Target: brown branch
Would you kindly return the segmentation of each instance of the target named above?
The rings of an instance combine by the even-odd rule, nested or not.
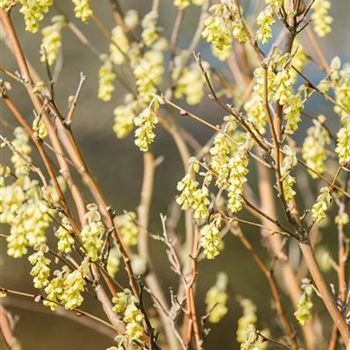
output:
[[[309,241],[308,240],[299,243],[300,248],[302,252],[307,266],[310,272],[312,278],[321,296],[322,300],[325,305],[337,328],[340,334],[345,345],[348,346],[350,342],[350,334],[349,327],[345,321],[343,316],[339,310],[336,303],[335,298],[332,294],[320,270],[317,262],[315,258],[313,250]]]
[[[15,296],[27,298],[32,299],[33,302],[41,302],[46,301],[51,302],[57,305],[62,306],[62,304],[44,297],[43,295],[37,294],[38,295],[18,291],[2,287],[0,287],[0,291],[6,294],[15,295]],[[78,308],[76,308],[70,311],[70,312],[74,314],[78,317],[84,316],[89,318],[111,329],[115,330],[113,326],[104,320],[103,320],[96,316],[86,311],[82,310]]]
[[[138,209],[138,220],[139,228],[138,249],[140,257],[148,264],[148,272],[145,277],[146,283],[151,291],[153,296],[162,304],[166,311],[160,308],[159,312],[168,342],[170,347],[175,350],[178,349],[178,342],[168,319],[167,315],[169,307],[168,307],[167,302],[161,287],[150,258],[148,234],[148,230],[149,214],[153,191],[153,187],[156,165],[153,155],[149,152],[145,152],[143,156],[144,169],[140,203]]]
[[[22,348],[20,343],[16,337],[14,333],[15,325],[15,321],[12,315],[1,305],[0,306],[0,332],[3,338],[5,343],[8,347],[11,350],[21,350]]]
[[[274,300],[276,305],[276,309],[281,323],[287,335],[289,340],[293,347],[293,349],[300,349],[296,338],[296,334],[289,322],[286,313],[285,309],[283,305],[278,287],[275,279],[271,271],[255,251],[249,241],[243,233],[240,226],[237,222],[233,222],[231,230],[232,233],[239,238],[242,244],[252,257],[267,280],[269,284],[271,290],[272,296]]]
[[[7,305],[13,308],[24,310],[32,312],[37,313],[47,314],[62,317],[71,320],[100,334],[109,338],[114,339],[116,334],[115,330],[110,329],[90,318],[78,317],[77,318],[75,314],[68,311],[63,308],[58,308],[57,312],[52,312],[49,308],[45,307],[40,304],[34,303],[32,301],[25,299],[19,299],[9,296],[7,296],[2,302]]]

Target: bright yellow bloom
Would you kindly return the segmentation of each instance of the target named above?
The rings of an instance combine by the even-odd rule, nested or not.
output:
[[[331,32],[331,25],[333,21],[333,18],[329,15],[329,11],[331,6],[331,2],[327,0],[316,0],[313,5],[312,8],[312,13],[311,18],[314,28],[315,31],[318,36],[323,37],[327,35],[327,34]]]
[[[87,22],[93,14],[90,3],[90,0],[72,0],[73,4],[75,5],[74,10],[75,15],[76,17],[81,19],[82,22]]]
[[[101,67],[100,66],[99,73],[98,98],[102,100],[103,101],[110,101],[112,97],[112,94],[114,90],[114,85],[113,83],[116,78],[116,74],[114,73],[111,61],[107,58]]]
[[[66,25],[64,17],[63,15],[54,16],[51,20],[52,24],[46,27],[41,30],[42,35],[41,54],[40,58],[41,62],[46,62],[46,60],[49,65],[53,65],[55,62],[59,51],[61,47],[61,31]]]
[[[216,284],[210,288],[206,294],[205,300],[207,313],[209,313],[209,321],[212,323],[216,323],[220,322],[223,317],[227,314],[228,310],[227,305],[228,295],[226,291],[227,284],[228,278],[226,274],[221,271],[217,276]]]

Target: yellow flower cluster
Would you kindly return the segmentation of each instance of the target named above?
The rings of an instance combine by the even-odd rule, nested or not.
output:
[[[148,151],[149,147],[153,142],[156,136],[154,132],[155,126],[158,122],[158,119],[155,111],[151,105],[143,110],[134,120],[134,123],[137,128],[135,131],[135,143],[139,148],[140,150],[144,152]]]
[[[332,198],[329,187],[322,187],[320,191],[321,192],[313,206],[311,211],[313,219],[316,222],[320,222],[326,218],[326,212],[328,209],[331,203]]]
[[[122,239],[123,243],[127,246],[133,246],[137,245],[138,241],[138,227],[136,223],[136,214],[133,212],[126,212],[124,215],[118,216],[117,223],[117,227]]]
[[[238,322],[237,333],[237,340],[239,343],[243,343],[246,339],[247,338],[247,334],[248,326],[252,324],[256,324],[257,320],[256,311],[256,306],[253,304],[251,300],[247,299],[243,299],[239,301],[239,302],[243,310],[243,315],[239,318]]]
[[[37,136],[41,139],[43,139],[47,136],[47,132],[43,119],[38,116],[36,116],[33,122],[33,123],[32,127],[34,132],[36,132]]]
[[[200,245],[203,249],[205,255],[207,259],[211,260],[217,257],[223,249],[224,245],[223,241],[221,237],[220,230],[222,223],[222,219],[220,216],[216,216],[210,223],[203,226],[200,231]]]
[[[334,110],[341,118],[343,126],[350,123],[350,65],[347,64],[341,67],[341,61],[339,57],[335,57],[331,63],[331,74],[330,74],[334,91],[335,99],[337,103],[334,108]]]
[[[304,141],[302,151],[302,155],[308,167],[314,170],[319,174],[323,174],[325,170],[325,162],[327,158],[327,151],[326,149],[330,142],[330,138],[328,133],[322,125],[325,120],[325,116],[319,116],[318,120],[314,120],[313,123],[314,125],[308,129],[307,134]],[[313,172],[309,170],[309,174],[314,178],[319,177]]]
[[[256,328],[254,324],[249,324],[247,328],[247,330],[246,339],[241,344],[240,349],[243,350],[266,350],[268,349],[267,342],[263,342],[265,341],[260,337],[259,338],[259,333],[264,335],[268,337],[269,333],[267,330],[259,331]]]
[[[132,130],[134,126],[134,121],[137,114],[139,114],[143,104],[136,100],[132,94],[127,94],[125,97],[124,103],[116,107],[113,112],[114,116],[114,122],[113,129],[117,137],[121,139],[127,137]]]
[[[107,264],[106,268],[109,275],[110,275],[113,279],[119,270],[120,264],[120,259],[121,255],[119,250],[117,247],[113,247],[110,251],[108,257]]]
[[[313,293],[313,289],[311,284],[309,280],[305,279],[302,284],[303,293],[300,298],[298,302],[297,309],[294,313],[294,315],[299,323],[299,324],[303,326],[312,319],[312,311],[313,305],[311,297]]]
[[[227,282],[228,284],[228,278],[226,274],[221,271],[217,276],[216,284],[210,288],[206,294],[205,300],[206,306],[206,310],[209,315],[209,322],[216,323],[220,322],[222,318],[226,315],[228,311],[227,305],[228,296],[226,292]]]
[[[349,124],[341,128],[340,129],[337,134],[337,145],[335,151],[337,152],[339,159],[339,163],[340,165],[344,165],[350,162],[350,122]]]
[[[284,132],[290,134],[294,133],[298,128],[301,118],[300,118],[304,103],[301,92],[294,94],[293,87],[297,80],[297,73],[292,69],[291,63],[301,71],[306,61],[306,56],[300,44],[297,44],[297,49],[296,53],[293,57],[288,54],[282,55],[277,49],[268,67],[267,77],[268,83],[268,98],[270,103],[275,103],[283,106],[284,117],[286,124],[284,128]],[[265,92],[265,73],[263,67],[255,68],[254,75],[256,82],[253,88],[253,92],[251,98],[245,103],[244,108],[247,114],[249,122],[253,124],[261,134],[265,134],[265,129],[267,116],[264,98]]]
[[[273,11],[271,7],[267,6],[264,10],[260,12],[257,18],[257,23],[259,27],[259,28],[256,33],[256,38],[263,44],[265,44],[271,39],[272,35],[272,24],[275,22],[274,15]]]
[[[40,289],[46,286],[49,282],[50,270],[49,266],[51,261],[44,254],[48,252],[48,247],[43,243],[37,250],[37,251],[28,257],[29,262],[33,265],[33,267],[30,272],[30,274],[33,278],[34,288]]]
[[[58,239],[58,241],[57,248],[59,252],[66,253],[66,254],[71,252],[74,241],[72,230],[72,228],[67,217],[63,216],[62,217],[61,224],[58,228],[55,233],[55,235]]]
[[[205,27],[201,35],[212,45],[212,51],[214,55],[221,60],[226,60],[229,56],[231,52],[233,39],[237,39],[240,43],[244,43],[246,40],[246,33],[244,27],[244,19],[240,16],[240,12],[237,6],[231,0],[226,0],[218,4],[211,6],[210,10],[211,14],[205,21]]]
[[[331,2],[328,0],[316,0],[313,5],[312,8],[312,13],[311,18],[314,28],[315,31],[318,36],[323,37],[327,35],[327,34],[331,32],[331,25],[333,21],[333,18],[329,15],[329,11],[331,6]]]
[[[195,105],[201,102],[204,94],[205,79],[200,69],[196,63],[182,69],[179,77],[177,80],[176,86],[174,94],[177,99],[184,97],[186,98],[186,102],[190,105]],[[203,62],[204,66],[207,63]]]
[[[276,13],[284,3],[284,0],[266,0],[266,5],[270,6]]]
[[[152,46],[159,38],[159,34],[161,30],[161,28],[157,26],[158,13],[156,11],[152,11],[148,13],[147,13],[143,19],[141,24],[142,24],[143,31],[142,31],[141,35],[144,42],[146,46]]]
[[[243,315],[239,318],[236,336],[237,341],[241,344],[240,350],[267,350],[267,345],[258,339],[258,333],[255,327],[257,320],[256,311],[256,307],[251,300],[244,298],[238,301],[243,309]],[[261,333],[267,336],[268,330],[262,330]]]
[[[29,137],[23,128],[19,127],[16,127],[13,132],[15,139],[11,142],[16,152],[12,153],[11,161],[15,170],[15,175],[19,178],[23,176],[28,175],[30,170],[25,160],[31,161],[30,155],[32,151],[31,147],[29,145]]]
[[[267,116],[266,109],[264,104],[263,97],[256,89],[254,89],[251,97],[244,105],[244,109],[246,113],[248,118],[247,118],[250,123],[255,126],[259,133],[264,134],[265,132],[265,128],[267,120]]]
[[[19,0],[19,2],[22,6],[20,10],[24,17],[25,25],[25,29],[30,32],[34,33],[38,31],[39,27],[38,22],[42,20],[52,4],[53,4],[53,0]]]
[[[85,290],[86,284],[81,271],[81,266],[79,269],[72,271],[65,265],[61,270],[56,270],[54,273],[55,277],[48,283],[44,290],[47,296],[47,300],[44,301],[44,305],[48,306],[53,311],[57,311],[58,307],[58,304],[63,304],[66,310],[73,310],[79,307],[83,303],[84,299],[82,294]]]
[[[112,30],[112,33],[111,38],[112,42],[110,45],[110,57],[112,61],[115,65],[120,65],[124,63],[125,62],[125,58],[129,51],[130,47],[128,39],[123,30],[121,26],[117,26]]]
[[[87,222],[82,229],[81,236],[84,248],[88,257],[93,261],[97,261],[99,257],[100,251],[103,245],[103,241],[102,237],[106,231],[104,225],[101,220],[101,215],[99,212],[96,204],[88,204],[87,207],[88,210],[85,214],[85,218]]]
[[[125,12],[124,20],[125,24],[129,31],[130,30],[134,30],[137,26],[139,23],[139,16],[137,11],[133,9],[131,9]]]
[[[114,90],[114,85],[113,83],[116,78],[116,75],[113,70],[112,63],[109,58],[107,58],[102,65],[99,70],[99,79],[98,94],[98,98],[102,100],[103,101],[110,101],[112,97],[112,94]]]
[[[57,311],[58,307],[57,303],[61,303],[61,299],[64,289],[64,285],[65,277],[69,272],[69,268],[65,265],[60,272],[60,270],[56,270],[54,273],[55,277],[51,280],[50,280],[48,284],[45,288],[44,290],[47,296],[47,300],[44,301],[43,304],[49,307],[53,311]]]
[[[292,134],[298,129],[301,119],[301,113],[304,107],[304,103],[301,96],[301,93],[298,93],[294,95],[291,95],[287,98],[286,103],[283,110],[285,114],[284,118],[286,121],[284,132],[288,134]]]
[[[153,95],[156,94],[157,90],[156,86],[162,82],[162,78],[164,71],[163,58],[163,54],[161,50],[152,49],[146,52],[143,57],[140,58],[135,65],[133,72],[135,77],[138,93],[143,101],[147,104],[151,100]]]
[[[289,203],[292,201],[296,193],[293,188],[294,185],[296,181],[295,179],[290,173],[293,167],[297,166],[297,160],[295,151],[291,149],[288,145],[285,145],[282,149],[285,155],[281,167],[281,172],[283,191],[284,197],[286,202]]]
[[[228,183],[229,185],[227,190],[228,194],[228,201],[227,206],[229,210],[233,213],[239,212],[242,208],[243,200],[242,196],[243,194],[243,188],[244,184],[247,180],[246,176],[249,171],[248,167],[249,163],[248,151],[251,145],[250,138],[247,133],[243,133],[236,137],[239,143],[237,146],[237,148],[230,158],[228,168],[229,166],[230,172],[228,179]]]
[[[350,219],[349,214],[348,214],[344,212],[343,212],[339,214],[335,217],[335,223],[338,225],[347,225],[349,223]]]
[[[63,292],[59,300],[64,304],[65,309],[69,310],[73,310],[81,305],[84,299],[82,295],[85,289],[86,283],[84,279],[80,270],[75,270],[70,272],[66,275],[64,279],[64,283]]]
[[[72,0],[73,4],[75,5],[74,10],[75,16],[80,19],[81,19],[82,22],[87,22],[93,14],[90,3],[90,0]]]
[[[112,300],[114,304],[113,309],[115,313],[121,316],[126,327],[125,335],[129,344],[134,344],[134,349],[143,349],[144,339],[144,330],[143,326],[144,316],[140,310],[134,297],[129,289],[124,289],[124,291],[116,294]]]
[[[12,0],[0,0],[0,9],[5,10],[7,10],[10,6],[12,4]]]
[[[219,132],[214,139],[213,145],[209,150],[211,157],[210,161],[210,165],[212,169],[216,174],[216,184],[221,190],[227,186],[227,179],[230,172],[229,163],[232,150],[232,145],[227,136]]]
[[[319,265],[322,272],[327,272],[331,270],[332,266],[332,257],[331,257],[329,252],[325,246],[319,246],[316,248],[315,255],[316,259]]]
[[[34,247],[46,241],[45,233],[51,222],[54,211],[48,207],[46,200],[44,198],[44,193],[37,180],[32,180],[29,176],[29,168],[26,161],[30,161],[31,148],[28,144],[28,137],[23,129],[19,127],[14,130],[15,139],[11,142],[15,150],[12,156],[11,160],[16,178],[14,182],[6,184],[8,178],[9,172],[4,166],[2,169],[0,192],[1,199],[0,212],[0,223],[10,225],[10,235],[7,236],[8,250],[8,255],[17,258],[21,257],[27,253],[27,246]],[[55,191],[50,185],[49,192],[54,195]],[[51,195],[49,199],[56,200],[57,196]]]
[[[55,62],[59,51],[61,47],[61,31],[66,25],[65,19],[63,15],[58,15],[53,17],[51,21],[52,23],[51,25],[44,27],[41,31],[42,36],[41,51],[41,56],[40,58],[41,62],[46,62],[46,60],[49,65],[53,65]]]
[[[208,208],[210,202],[208,197],[209,195],[209,191],[204,180],[202,188],[199,188],[199,184],[196,179],[196,176],[199,171],[199,164],[196,158],[192,157],[189,161],[189,168],[187,173],[181,181],[177,185],[177,190],[181,192],[180,196],[177,198],[177,202],[183,210],[186,210],[192,208],[194,212],[194,218],[201,220],[207,218],[209,213]]]

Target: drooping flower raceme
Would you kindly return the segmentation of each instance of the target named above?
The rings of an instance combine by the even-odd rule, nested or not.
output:
[[[127,37],[124,32],[124,31],[121,26],[116,26],[112,31],[110,48],[110,57],[112,62],[117,66],[123,64],[130,48],[129,42]]]
[[[92,17],[93,13],[92,9],[91,8],[90,0],[72,0],[73,4],[75,5],[74,10],[75,16],[80,19],[81,19],[82,22],[86,22]]]
[[[69,269],[67,266],[63,266],[62,270],[56,270],[54,273],[55,277],[49,281],[49,282],[45,288],[45,292],[48,300],[44,300],[43,304],[47,306],[53,311],[57,311],[58,307],[58,303],[61,303],[62,299],[62,296],[65,286],[64,287],[65,282],[65,278],[68,273],[69,273]]]
[[[61,224],[58,228],[55,233],[55,235],[58,239],[58,241],[57,248],[59,252],[66,253],[66,254],[71,252],[72,251],[72,247],[74,243],[74,239],[72,235],[72,228],[69,221],[67,217],[63,216],[62,219]]]
[[[240,344],[240,350],[267,350],[268,348],[266,342],[262,342],[260,338],[258,337],[258,333],[256,328],[256,324],[258,320],[256,313],[256,307],[251,300],[243,298],[243,299],[238,300],[243,310],[243,315],[239,318],[238,323],[236,337],[237,340]],[[269,336],[269,331],[265,329],[258,332],[266,336]]]
[[[139,148],[140,150],[144,152],[148,151],[149,147],[153,142],[156,136],[154,132],[155,126],[158,122],[158,119],[155,112],[151,107],[147,107],[134,119],[134,123],[137,128],[135,131],[135,143]]]
[[[249,171],[248,165],[249,165],[248,151],[251,145],[251,141],[249,136],[247,133],[243,133],[236,137],[239,143],[235,151],[230,158],[229,163],[230,173],[228,177],[228,183],[229,185],[227,190],[228,196],[228,201],[227,206],[229,210],[233,213],[239,212],[242,208],[243,200],[243,190],[244,184],[247,180],[246,177]],[[240,141],[238,137],[242,138]]]
[[[5,10],[10,7],[11,3],[12,5],[12,0],[0,0],[0,9]]]
[[[284,3],[284,0],[266,0],[266,5],[270,6],[273,10],[273,12],[274,10],[276,14],[280,8]]]
[[[126,26],[129,30],[134,30],[137,26],[139,23],[139,16],[138,12],[134,9],[131,9],[127,10],[124,17],[124,21]]]
[[[200,69],[197,64],[193,64],[188,67],[183,68],[181,71],[180,76],[177,81],[175,90],[174,94],[176,98],[181,99],[179,98],[186,97],[186,102],[190,105],[195,105],[201,102],[204,94],[205,79]],[[201,64],[205,64],[204,62]]]
[[[100,251],[103,245],[103,241],[102,237],[106,231],[104,225],[101,220],[101,215],[98,210],[96,204],[88,204],[87,207],[88,210],[85,215],[85,218],[87,222],[82,229],[81,234],[84,249],[85,249],[86,253],[92,261],[96,261],[99,257]]]
[[[125,324],[126,324],[125,337],[127,337],[129,343],[133,343],[135,345],[135,349],[139,349],[141,350],[144,343],[144,332],[143,324],[144,316],[141,311],[134,297],[129,289],[124,289],[124,291],[116,294],[112,301],[114,305],[113,309],[115,313],[121,316]]]
[[[327,158],[327,149],[326,149],[330,142],[330,138],[328,133],[322,125],[325,120],[325,116],[319,116],[318,120],[313,121],[313,126],[309,128],[303,144],[302,153],[303,158],[308,166],[319,174],[323,174],[325,170],[325,162]],[[309,174],[315,179],[319,176],[313,172],[309,170]]]
[[[230,173],[230,169],[229,164],[232,150],[232,146],[231,142],[226,135],[222,133],[218,133],[214,139],[213,145],[210,149],[209,152],[211,156],[210,165],[212,169],[216,174],[216,184],[220,189],[224,189],[228,184],[228,177]]]
[[[216,284],[209,289],[207,293],[205,298],[206,308],[207,313],[209,313],[209,321],[212,323],[216,323],[220,322],[223,317],[227,314],[228,310],[227,305],[228,295],[226,291],[227,284],[228,282],[228,278],[226,274],[221,271],[217,276]]]
[[[315,31],[318,36],[323,37],[330,33],[331,29],[331,25],[333,21],[333,18],[329,15],[329,11],[331,6],[331,2],[328,0],[316,0],[313,5],[312,7],[312,11],[311,18],[314,28]]]
[[[25,23],[25,29],[30,32],[34,33],[38,31],[39,27],[38,22],[42,20],[49,9],[53,3],[53,0],[30,0],[32,1],[24,0],[17,1],[22,5],[20,12],[23,14]]]
[[[294,313],[294,315],[299,323],[299,324],[303,326],[307,323],[312,319],[312,313],[313,303],[311,298],[313,293],[313,289],[309,280],[304,280],[302,284],[303,293],[300,298],[298,302],[297,309]]]
[[[53,23],[50,25],[45,27],[41,30],[42,36],[41,53],[40,62],[46,62],[46,60],[49,65],[53,65],[55,62],[59,51],[61,47],[61,31],[66,25],[65,19],[63,15],[58,15],[53,17],[51,21]]]
[[[32,129],[33,127],[33,130],[42,141],[47,135],[47,131],[45,125],[45,124],[42,118],[39,118],[39,116],[36,116],[33,122]]]
[[[106,267],[107,271],[112,278],[115,278],[115,276],[119,270],[120,264],[120,259],[121,255],[119,250],[117,247],[113,247],[110,251],[108,256],[107,265]]]
[[[205,255],[207,259],[211,260],[218,256],[224,247],[223,241],[221,237],[220,229],[222,224],[222,219],[220,216],[216,216],[210,223],[203,226],[200,231],[200,245],[203,249]]]
[[[163,57],[163,53],[159,50],[150,50],[145,53],[143,57],[138,60],[137,61],[133,70],[137,87],[138,93],[145,103],[149,103],[152,99],[153,95],[157,93],[157,87],[162,81],[162,77],[164,72]]]
[[[291,149],[288,145],[284,145],[282,149],[285,155],[280,171],[281,172],[283,192],[284,198],[288,205],[293,199],[296,193],[293,188],[296,181],[294,177],[290,173],[293,168],[297,165],[297,160],[295,151]]]
[[[312,213],[313,220],[317,222],[320,222],[326,218],[326,213],[331,203],[332,198],[329,187],[322,187],[320,191],[321,193],[312,207],[311,213]]]
[[[29,274],[34,277],[33,278],[34,287],[40,289],[44,287],[49,283],[50,269],[49,267],[50,261],[45,255],[49,248],[45,245],[41,245],[36,252],[29,256],[28,260],[33,266]]]
[[[135,99],[132,94],[127,94],[124,100],[124,104],[121,104],[116,107],[113,112],[114,116],[114,122],[113,129],[117,137],[121,139],[127,137],[132,130],[134,126],[134,121],[137,115],[141,112],[143,103]]]
[[[114,85],[113,83],[116,78],[116,75],[113,70],[112,63],[107,57],[102,65],[99,70],[99,79],[98,94],[98,98],[105,102],[111,100],[112,94],[114,90]]]
[[[208,209],[209,203],[209,197],[208,199],[209,191],[204,181],[202,188],[199,187],[199,183],[197,182],[196,177],[199,171],[199,164],[196,158],[192,157],[189,161],[189,166],[187,174],[184,177],[177,185],[177,190],[181,192],[180,196],[177,198],[177,202],[184,211],[191,208],[194,210],[194,217],[200,220],[205,219],[209,213]]]
[[[335,150],[338,155],[339,159],[339,163],[342,165],[346,164],[350,162],[350,122],[348,125],[341,128],[337,134],[337,145]]]
[[[124,215],[118,216],[117,225],[118,230],[121,236],[123,243],[127,246],[133,246],[137,245],[138,239],[138,231],[139,233],[138,227],[136,223],[136,214],[133,212],[126,212]]]
[[[212,44],[212,53],[221,60],[226,60],[229,56],[231,52],[233,39],[237,39],[240,43],[244,43],[246,40],[246,34],[243,23],[244,19],[240,17],[240,12],[236,5],[231,0],[226,0],[214,5],[210,9],[211,15],[206,20],[204,29],[202,35],[208,42]]]
[[[5,170],[2,171],[0,191],[1,201],[0,210],[0,223],[10,225],[10,233],[6,238],[8,245],[8,254],[13,257],[18,258],[26,254],[28,246],[35,247],[46,241],[46,231],[52,221],[52,218],[55,214],[55,210],[49,208],[48,201],[52,204],[57,204],[58,199],[56,190],[50,184],[47,189],[40,188],[39,181],[30,179],[30,168],[27,163],[31,161],[30,156],[31,152],[31,148],[28,144],[29,140],[23,128],[18,127],[14,131],[15,138],[11,143],[14,151],[11,158],[11,162],[14,168],[12,171],[15,175],[15,179],[11,184],[8,174]]]
[[[142,26],[143,30],[141,34],[143,40],[146,46],[151,46],[158,40],[160,31],[161,29],[157,24],[158,14],[156,11],[152,11],[148,13],[147,13],[143,19],[142,22]]]
[[[290,95],[286,100],[286,102],[283,109],[284,114],[284,118],[286,121],[285,128],[284,130],[286,134],[293,134],[296,130],[297,132],[301,119],[301,113],[304,107],[304,104],[300,93],[298,93],[294,95]]]
[[[70,310],[77,308],[82,304],[84,299],[82,294],[85,289],[86,283],[80,270],[79,269],[68,273],[67,274],[64,279],[63,292],[60,297],[60,301],[64,304],[65,309]]]
[[[275,21],[273,11],[271,7],[267,7],[261,12],[260,12],[257,18],[257,23],[259,27],[258,31],[256,33],[256,38],[263,44],[265,44],[271,39],[272,35],[272,25]]]

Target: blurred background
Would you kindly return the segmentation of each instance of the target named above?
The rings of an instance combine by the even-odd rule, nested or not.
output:
[[[113,109],[122,101],[126,91],[117,84],[112,100],[107,103],[97,99],[99,60],[66,29],[63,33],[63,65],[55,89],[56,99],[60,108],[66,112],[68,98],[77,88],[80,72],[84,73],[87,77],[74,118],[73,129],[86,159],[112,206],[120,213],[126,210],[137,210],[142,178],[142,154],[134,144],[133,133],[126,140],[118,140],[113,131]],[[23,304],[20,308],[13,305],[8,307],[18,319],[16,333],[25,350],[74,350],[83,349],[88,350],[103,349],[114,344],[112,340],[71,320],[56,316],[38,305]],[[275,315],[271,310],[268,285],[250,258],[234,237],[228,236],[225,240],[225,251],[213,262],[201,262],[199,268],[198,293],[198,305],[200,314],[204,314],[204,296],[208,288],[215,283],[216,273],[223,270],[227,273],[233,290],[254,301],[258,307],[259,325],[263,328],[272,323]],[[165,158],[157,172],[151,213],[150,232],[160,233],[160,213],[166,214],[176,192],[176,184],[183,175],[183,169],[173,141],[165,132],[158,128],[153,150],[156,157],[161,156]],[[350,2],[346,0],[333,1],[331,13],[334,18],[332,34],[321,40],[322,48],[329,62],[336,55],[340,56],[343,62],[350,60]],[[1,240],[1,286],[13,289],[35,293],[29,273],[30,266],[25,259],[13,259],[6,256],[6,246]],[[238,349],[235,339],[236,322],[242,313],[237,304],[229,301],[230,312],[218,326],[213,326],[206,343],[206,349]],[[25,52],[42,77],[46,77],[45,67],[39,63],[39,50],[41,35],[25,32],[22,18],[17,9],[13,13],[13,19]],[[108,44],[101,36],[96,24],[85,25],[74,18],[72,2],[68,0],[55,1],[60,9],[79,27],[101,52],[107,52]],[[175,286],[175,276],[167,266],[164,246],[152,241],[152,259],[164,287]],[[186,49],[198,24],[199,8],[192,6],[187,10],[179,35],[179,46]],[[189,108],[184,100],[178,103],[213,123],[219,123],[225,115],[206,97],[199,106]],[[171,0],[161,0],[159,24],[163,27],[165,36],[169,38],[176,15],[176,9]],[[22,113],[32,120],[32,106],[23,87],[14,83],[12,94]],[[96,0],[91,2],[97,15],[111,30],[115,24],[108,0]],[[212,134],[210,130],[190,120],[181,120],[182,125],[203,145]],[[151,9],[151,0],[120,0],[123,10],[135,8],[141,17]],[[199,48],[203,58],[230,79],[228,68],[213,57],[207,44],[202,41]],[[314,96],[305,109],[315,115],[321,113],[329,116],[333,115],[332,107],[324,103],[321,98]],[[1,133],[10,137],[9,128],[16,125],[8,110],[1,104]],[[17,69],[16,63],[3,43],[1,49],[1,65],[13,71]],[[259,243],[259,233],[254,230],[246,230],[248,236],[263,256],[268,256]],[[316,64],[309,64],[306,69],[306,75],[316,82],[322,77]],[[83,308],[101,315],[98,303],[91,298]],[[336,243],[331,229],[325,228],[323,232],[327,244]],[[301,40],[305,50],[312,56],[313,50],[306,40]],[[40,26],[49,23],[51,16],[57,14],[53,8]],[[309,123],[305,121],[298,137],[302,137]],[[8,158],[7,151],[1,151],[1,163]],[[252,1],[241,1],[248,9],[254,5]],[[321,319],[325,310],[321,306],[319,311]],[[2,227],[2,232],[7,234],[7,227]],[[279,30],[278,24],[274,28],[277,35]],[[250,177],[254,180],[255,174],[251,172]],[[335,276],[329,275],[330,282]],[[326,329],[328,335],[331,329]]]

